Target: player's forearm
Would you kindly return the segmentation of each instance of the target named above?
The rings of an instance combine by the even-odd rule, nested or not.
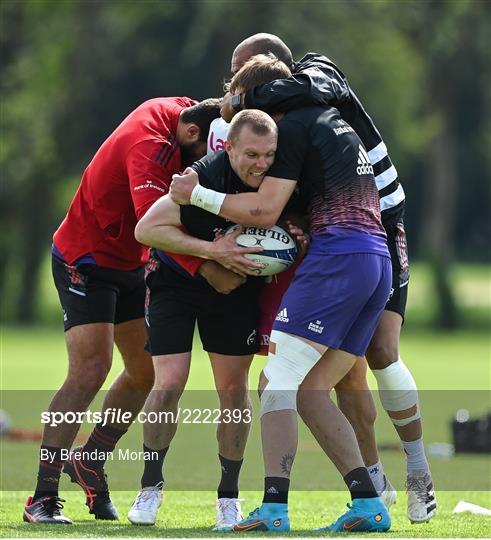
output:
[[[174,175],[170,190],[170,195],[173,201],[182,205],[190,204],[244,226],[251,225],[262,227],[270,227],[275,224],[292,193],[297,181],[277,178],[264,178],[258,192],[229,195],[206,188],[200,185],[196,173],[185,171],[185,175]]]
[[[239,194],[226,196],[221,206],[219,215],[235,223],[239,223],[246,226],[251,225],[261,227],[270,227],[276,224],[282,209],[273,207],[265,198],[258,193],[243,193]]]
[[[171,253],[190,255],[204,259],[210,259],[209,248],[212,243],[207,241],[196,238],[189,235],[177,227],[173,226],[162,226],[153,227],[142,231],[137,231],[136,238],[140,243]]]
[[[266,177],[257,192],[234,194],[224,194],[205,188],[196,182],[189,195],[191,186],[187,179],[180,181],[175,180],[171,186],[171,193],[175,193],[177,201],[181,204],[191,204],[239,224],[246,226],[270,227],[275,225],[282,211],[295,188],[296,182],[284,179]],[[175,184],[176,190],[172,191]]]

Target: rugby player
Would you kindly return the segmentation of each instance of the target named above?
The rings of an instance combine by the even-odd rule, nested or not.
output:
[[[381,401],[401,440],[406,458],[408,503],[407,516],[412,523],[428,521],[436,514],[437,506],[429,465],[425,454],[418,394],[416,383],[400,356],[399,345],[401,328],[404,318],[408,291],[409,269],[406,237],[404,227],[405,194],[380,133],[358,98],[351,89],[345,76],[337,66],[325,56],[310,53],[294,64],[291,52],[279,37],[269,34],[254,34],[239,44],[234,51],[231,61],[231,69],[234,74],[252,55],[271,51],[293,69],[293,77],[251,89],[234,99],[237,111],[243,107],[258,108],[267,112],[284,111],[312,104],[325,104],[337,107],[342,118],[352,126],[366,147],[370,163],[373,168],[380,199],[382,222],[385,229],[392,263],[392,287],[391,294],[366,354],[366,359],[377,381]],[[366,363],[360,359],[354,368],[336,389],[340,406],[354,427],[364,459],[374,483],[388,506],[395,501],[396,493],[386,478],[377,453],[374,436],[375,411],[365,377]],[[219,141],[225,122],[220,118],[212,122],[208,141]],[[228,110],[228,119],[232,113],[229,102],[221,110]]]
[[[167,253],[180,253],[206,258],[215,247],[215,234],[231,226],[227,220],[193,206],[180,206],[165,195],[156,202],[136,226],[135,235],[139,242],[154,247],[146,278],[149,295],[149,303],[146,317],[155,374],[155,383],[145,405],[146,413],[176,412],[189,375],[194,327],[197,322],[204,350],[208,352],[222,411],[240,411],[240,422],[223,422],[218,425],[217,433],[221,478],[218,488],[216,530],[228,529],[242,519],[239,498],[238,480],[251,421],[251,407],[248,397],[248,373],[254,355],[259,349],[257,336],[258,296],[264,282],[255,272],[261,265],[255,263],[245,270],[248,275],[244,276],[222,267],[223,281],[222,291],[218,292],[202,279],[192,277],[176,264]],[[197,162],[191,166],[198,173],[201,185],[228,193],[254,192],[258,189],[274,159],[277,142],[277,127],[272,118],[262,111],[249,110],[236,115],[231,124],[224,150]],[[144,424],[145,469],[141,480],[141,489],[127,515],[133,524],[154,525],[162,499],[163,481],[162,466],[178,424],[169,422],[162,424]],[[232,249],[242,253],[252,251],[237,247],[235,240],[240,231],[227,235]],[[269,80],[288,75],[288,71],[272,72]]]
[[[288,499],[290,476],[297,445],[297,392],[301,384],[305,393],[314,391],[323,398],[323,408],[310,409],[307,424],[342,475],[354,501],[350,509],[324,530],[332,532],[351,531],[387,531],[390,527],[390,517],[371,480],[360,453],[354,432],[346,418],[330,399],[328,393],[349,371],[358,357],[364,355],[388,298],[391,284],[391,266],[372,168],[359,166],[360,155],[368,160],[361,140],[334,108],[308,107],[277,115],[279,134],[276,160],[257,192],[228,195],[200,186],[196,172],[188,168],[183,176],[175,175],[170,190],[171,198],[181,204],[192,204],[233,221],[260,226],[270,226],[274,224],[297,186],[309,209],[312,242],[306,257],[297,268],[294,280],[283,297],[271,336],[268,361],[261,375],[261,427],[265,473],[263,504],[232,529],[237,532],[255,530],[280,532],[289,530]],[[271,59],[259,55],[246,62],[237,75],[262,69]]]
[[[396,501],[397,493],[385,475],[378,454],[374,426],[376,415],[376,409],[366,376],[367,364],[364,358],[359,358],[351,370],[335,387],[339,406],[354,428],[362,456],[371,478],[380,496],[388,508]],[[263,288],[260,299],[260,310],[259,335],[261,342],[260,354],[267,355],[270,335],[280,302],[294,275],[295,265],[278,276]],[[262,49],[278,55],[285,64],[291,66],[293,62],[291,53],[281,40],[268,34],[260,34],[261,38],[254,41],[254,47],[248,47],[246,53],[240,55],[241,62],[248,60],[247,53]],[[221,148],[226,137],[228,124],[222,117],[211,122],[206,154],[210,154]],[[238,94],[237,88],[244,92],[264,83],[264,73],[253,73],[249,71],[233,78],[234,86],[226,85],[233,94]],[[232,60],[232,69],[237,70],[240,65],[234,53]],[[309,394],[309,404],[314,407],[315,395]],[[226,114],[232,114],[227,108],[227,99],[223,107]],[[305,411],[300,407],[300,415]],[[304,414],[308,414],[307,408]]]
[[[100,147],[85,171],[80,185],[64,220],[54,235],[52,249],[53,273],[64,314],[64,325],[68,354],[68,375],[49,406],[49,412],[85,411],[103,384],[111,366],[114,342],[120,351],[124,365],[123,371],[113,383],[104,400],[104,410],[119,409],[131,412],[130,422],[142,407],[153,383],[153,369],[150,355],[144,349],[147,336],[143,317],[145,293],[143,273],[148,250],[134,239],[134,226],[153,203],[168,191],[172,174],[205,154],[209,123],[219,115],[219,100],[206,100],[200,103],[185,97],[152,99],[144,103],[129,115]],[[66,524],[72,522],[62,512],[62,502],[57,493],[62,466],[62,449],[70,449],[80,424],[63,423],[55,427],[45,425],[41,448],[38,477],[34,495],[26,501],[23,517],[26,522],[48,524]],[[81,459],[73,457],[65,463],[65,470],[85,491],[90,512],[98,519],[118,520],[117,512],[110,499],[103,467],[106,457],[129,428],[129,424],[101,424],[96,426],[82,450]],[[175,260],[190,272],[206,273],[210,261],[176,255]],[[218,253],[223,243],[217,242],[215,256],[224,259]],[[238,255],[229,253],[228,258],[234,259]]]

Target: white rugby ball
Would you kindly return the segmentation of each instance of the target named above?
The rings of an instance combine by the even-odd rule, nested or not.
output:
[[[237,244],[243,247],[248,247],[261,246],[265,251],[244,255],[248,258],[256,262],[263,264],[264,268],[257,271],[259,276],[269,276],[277,274],[285,270],[291,266],[297,257],[297,247],[291,235],[279,226],[276,225],[270,228],[266,228],[251,226],[244,227],[242,232],[236,239]],[[234,225],[227,230],[226,234],[230,233],[237,229],[238,225]]]

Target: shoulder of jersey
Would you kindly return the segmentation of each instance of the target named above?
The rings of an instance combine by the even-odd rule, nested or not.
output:
[[[226,141],[229,127],[229,124],[221,118],[216,118],[211,122],[210,127],[209,133],[207,141],[207,154],[209,155],[213,153],[218,151],[223,150],[225,141]]]

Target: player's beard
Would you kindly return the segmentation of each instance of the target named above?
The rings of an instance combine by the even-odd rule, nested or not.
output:
[[[202,151],[203,143],[199,142],[186,145],[181,145],[181,161],[183,169],[191,165],[196,161],[202,158],[205,155]]]

